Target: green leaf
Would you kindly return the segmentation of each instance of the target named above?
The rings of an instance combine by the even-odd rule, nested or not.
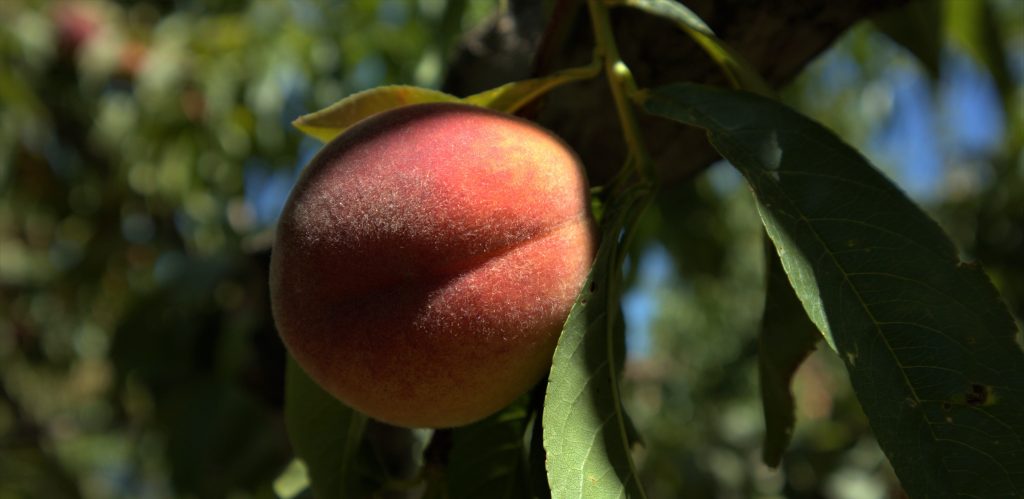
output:
[[[322,498],[361,497],[367,495],[366,484],[360,481],[356,468],[357,454],[360,448],[367,419],[364,415],[349,408],[324,391],[306,375],[289,355],[286,377],[285,424],[295,455],[305,463],[315,497]]]
[[[715,61],[734,87],[767,96],[772,96],[774,92],[757,71],[745,58],[718,38],[708,25],[694,12],[682,4],[671,0],[611,0],[610,4],[634,8],[655,16],[661,17],[675,23],[697,43]]]
[[[943,6],[939,0],[917,0],[897,9],[885,13],[874,19],[875,26],[892,40],[905,48],[919,60],[934,81],[939,78],[943,40],[943,23],[942,14]]]
[[[766,429],[762,458],[767,465],[777,468],[791,439],[795,423],[795,402],[790,386],[797,369],[816,346],[821,337],[815,326],[809,319],[787,278],[777,253],[771,247],[767,247],[767,290],[759,342],[759,374]]]
[[[530,417],[525,397],[498,413],[472,425],[451,430],[452,445],[446,469],[447,487],[450,499],[472,499],[482,497],[501,499],[515,499],[529,496],[529,483],[527,479],[527,465],[525,451],[525,434]]]
[[[790,281],[812,320],[826,333],[848,369],[852,383],[879,442],[911,497],[1022,497],[1024,488],[1024,353],[1016,342],[1016,326],[986,275],[975,265],[961,262],[951,242],[939,227],[858,153],[820,125],[774,101],[749,94],[689,84],[675,84],[649,92],[643,106],[653,114],[707,129],[712,144],[743,173],[754,191],[764,225],[776,247]]]
[[[326,143],[363,119],[382,112],[409,105],[439,102],[460,102],[487,108],[506,113],[513,113],[540,96],[564,84],[593,77],[600,72],[601,67],[598,63],[564,70],[545,77],[512,82],[462,99],[436,90],[405,85],[393,85],[377,87],[353,94],[324,109],[300,117],[293,122],[294,126],[304,133]]]
[[[324,142],[328,142],[358,122],[370,116],[389,110],[409,105],[436,102],[459,102],[457,97],[434,90],[404,85],[391,85],[373,88],[351,95],[324,109],[300,117],[293,122],[294,126],[304,133]]]
[[[603,239],[593,270],[568,318],[555,351],[545,400],[543,418],[543,436],[551,494],[554,499],[578,498],[644,497],[631,457],[629,425],[618,390],[619,359],[616,345],[624,331],[616,330],[620,272],[624,247],[639,215],[650,199],[648,191],[639,189],[624,192],[604,214],[602,226]]]
[[[600,72],[601,66],[598,62],[587,66],[563,70],[544,77],[513,82],[464,98],[464,103],[480,106],[507,113],[513,113],[542,95],[564,84],[594,77]]]

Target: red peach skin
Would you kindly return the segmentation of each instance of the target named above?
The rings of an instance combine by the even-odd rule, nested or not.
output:
[[[595,251],[596,231],[589,213],[588,188],[582,167],[573,152],[554,135],[530,122],[476,107],[457,104],[425,104],[400,108],[367,118],[325,146],[304,171],[289,198],[279,221],[271,262],[271,294],[275,323],[290,353],[316,382],[346,404],[380,421],[407,427],[451,427],[473,423],[501,409],[533,386],[547,371],[561,328],[589,270]]]

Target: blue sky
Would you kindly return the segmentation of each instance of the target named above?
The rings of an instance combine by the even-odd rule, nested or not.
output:
[[[992,153],[1001,145],[1005,132],[1005,120],[994,81],[969,58],[960,54],[951,54],[944,59],[942,79],[934,87],[922,71],[903,65],[895,67],[885,72],[883,79],[891,90],[893,107],[888,120],[879,127],[867,147],[869,153],[888,161],[897,175],[896,181],[915,199],[925,203],[936,200],[941,194],[942,184],[950,163]]]

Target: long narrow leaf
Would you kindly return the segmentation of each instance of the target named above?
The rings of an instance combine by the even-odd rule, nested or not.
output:
[[[678,83],[658,89],[647,95],[643,105],[653,114],[707,129],[712,144],[745,175],[755,194],[762,220],[782,259],[787,274],[810,317],[829,337],[850,373],[851,381],[879,441],[910,497],[1024,497],[1024,353],[1016,341],[1017,327],[990,281],[977,265],[962,262],[943,230],[859,154],[820,125],[771,100],[745,93]]]
[[[759,354],[759,375],[766,430],[763,452],[763,461],[772,468],[779,465],[783,454],[791,439],[795,424],[795,401],[790,386],[797,369],[815,348],[821,337],[815,326],[809,319],[787,279],[778,255],[773,247],[767,249],[767,291],[758,346]]]
[[[563,70],[545,77],[511,82],[483,92],[465,97],[462,102],[488,108],[507,113],[513,113],[542,95],[564,84],[594,77],[601,71],[601,64],[590,64],[592,65]]]
[[[306,464],[315,498],[351,497],[368,494],[356,471],[356,456],[362,442],[366,420],[365,416],[349,408],[325,392],[302,371],[289,356],[286,374],[285,424],[295,455]]]
[[[544,445],[547,455],[547,468],[552,497],[556,499],[593,499],[627,497],[644,497],[631,457],[630,426],[618,391],[619,357],[616,348],[616,330],[618,307],[617,277],[620,270],[623,233],[632,227],[646,204],[647,194],[633,191],[604,213],[603,240],[592,272],[566,323],[555,352],[545,400],[543,418]]]
[[[370,116],[395,108],[416,104],[436,102],[459,102],[457,97],[434,90],[404,85],[388,85],[374,88],[353,94],[324,109],[300,117],[293,122],[294,126],[304,133],[326,143],[342,133],[356,123]]]
[[[328,142],[358,122],[373,115],[393,109],[410,105],[439,102],[458,102],[487,108],[506,113],[513,113],[548,92],[564,84],[593,77],[601,71],[599,63],[586,66],[566,69],[544,77],[511,82],[489,90],[461,98],[435,90],[406,85],[391,85],[378,87],[353,94],[321,110],[300,117],[293,122],[294,126],[304,133],[323,142]]]
[[[472,425],[452,430],[452,447],[448,457],[446,473],[448,494],[449,499],[470,499],[484,497],[499,499],[517,499],[528,495],[529,487],[525,449],[526,430],[530,415],[524,398],[496,414]]]

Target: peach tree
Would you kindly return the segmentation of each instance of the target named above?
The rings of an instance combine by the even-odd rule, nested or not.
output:
[[[567,270],[592,253],[586,236],[523,259],[530,288],[515,280],[519,267],[499,266],[478,297],[527,292],[515,299],[496,298],[502,317],[532,317],[530,310],[513,308],[551,299],[546,292],[571,279],[575,303],[561,311],[549,365],[544,354],[542,382],[525,365],[470,354],[483,336],[498,334],[475,323],[424,330],[416,322],[458,321],[475,314],[480,301],[435,301],[410,294],[417,284],[402,277],[444,268],[445,279],[461,280],[479,267],[436,256],[480,244],[468,258],[496,259],[523,225],[554,226],[543,218],[558,206],[534,203],[563,195],[573,207],[581,182],[562,172],[566,185],[540,195],[520,192],[515,182],[493,184],[484,173],[531,147],[472,155],[498,139],[484,133],[478,143],[450,132],[454,147],[440,139],[426,144],[405,129],[367,150],[355,150],[324,178],[321,159],[301,183],[293,199],[309,198],[302,218],[287,207],[274,250],[275,319],[296,359],[288,368],[286,419],[295,451],[316,497],[358,497],[396,489],[420,491],[427,497],[647,497],[631,455],[644,441],[626,412],[619,384],[626,355],[622,315],[623,265],[640,218],[663,182],[654,157],[662,157],[640,124],[655,119],[702,131],[709,145],[743,175],[754,198],[767,241],[766,305],[761,330],[759,367],[766,426],[764,462],[777,467],[795,426],[790,378],[819,340],[842,361],[877,440],[910,497],[1019,497],[1024,491],[1024,365],[1017,325],[980,266],[962,260],[945,232],[861,154],[823,126],[780,103],[758,71],[683,5],[667,0],[587,0],[585,6],[594,38],[591,62],[462,97],[411,86],[385,86],[361,92],[294,122],[301,131],[329,143],[327,157],[368,134],[391,134],[394,113],[416,113],[425,106],[477,106],[490,115],[532,115],[552,90],[603,81],[627,152],[619,170],[589,192],[600,241],[588,277]],[[622,53],[611,20],[627,7],[675,24],[714,59],[728,85],[712,86],[681,81],[653,86],[640,85]],[[374,183],[436,156],[436,168],[455,162],[510,209],[485,213],[493,219],[480,227],[464,227],[449,217],[461,191],[438,190],[427,200],[403,177],[379,188],[391,198],[375,197],[376,187],[360,180],[356,169],[378,169]],[[382,479],[368,437],[368,416],[336,400],[327,391],[387,422],[434,428],[414,478],[401,483]],[[400,223],[409,232],[436,230],[425,240],[383,238],[359,232],[368,224]],[[438,385],[465,358],[477,359],[469,379]],[[484,408],[443,418],[444,411],[486,393]],[[418,381],[429,385],[408,408],[397,386],[414,386]],[[332,284],[326,295],[294,291],[318,279]],[[530,319],[504,323],[499,334],[516,336],[515,326],[534,328]],[[412,143],[421,146],[408,157],[395,158],[391,151]],[[347,194],[330,193],[332,182],[348,182]],[[460,307],[449,315],[430,308],[452,303]],[[366,294],[381,282],[395,292]],[[379,283],[375,260],[389,273]],[[498,239],[471,239],[491,230]],[[432,124],[443,137],[450,124]],[[431,269],[402,269],[425,261]],[[530,161],[515,164],[530,176]],[[361,316],[357,311],[373,306],[373,315]],[[398,383],[389,376],[397,370],[404,376]]]

